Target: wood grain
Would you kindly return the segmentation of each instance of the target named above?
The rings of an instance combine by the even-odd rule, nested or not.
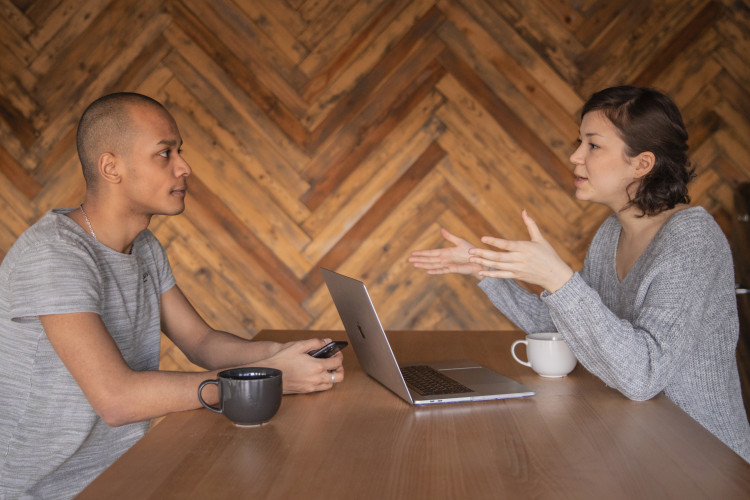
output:
[[[92,483],[79,498],[172,498],[371,499],[394,498],[441,499],[550,498],[700,498],[745,499],[750,485],[750,465],[662,395],[645,402],[630,401],[579,366],[563,379],[544,379],[511,359],[510,344],[523,335],[512,331],[472,332],[391,332],[390,339],[400,363],[469,358],[531,387],[537,394],[529,398],[412,407],[365,374],[350,351],[344,350],[345,382],[324,393],[286,396],[273,420],[257,428],[238,428],[223,416],[202,409],[171,414]],[[261,338],[301,339],[310,332],[261,332]],[[320,332],[333,338],[342,338],[342,331]]]
[[[705,206],[732,238],[733,187],[750,179],[750,5],[747,0],[669,0],[634,2],[622,0],[253,0],[95,0],[0,0],[0,208],[0,258],[23,231],[52,207],[78,205],[85,192],[75,149],[75,126],[84,106],[104,93],[122,90],[144,92],[162,101],[177,119],[193,171],[186,213],[176,218],[155,218],[152,229],[165,245],[180,285],[210,323],[251,338],[261,328],[335,328],[341,326],[317,268],[322,265],[366,279],[387,328],[483,329],[511,327],[468,278],[424,276],[404,263],[411,249],[440,246],[440,226],[476,241],[485,234],[527,238],[519,212],[528,209],[556,249],[575,267],[580,267],[588,242],[608,211],[573,199],[569,159],[577,136],[579,110],[591,92],[605,86],[628,83],[656,86],[672,95],[683,110],[690,134],[691,157],[700,175],[692,189],[693,203]],[[165,341],[162,366],[167,369],[189,369],[189,363]]]

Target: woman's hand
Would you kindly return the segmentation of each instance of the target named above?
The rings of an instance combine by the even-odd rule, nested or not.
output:
[[[469,274],[479,277],[479,273],[482,269],[482,265],[475,263],[469,261],[470,255],[469,250],[475,247],[472,244],[465,240],[455,236],[446,230],[441,228],[441,235],[454,246],[437,249],[423,250],[413,251],[408,260],[415,268],[424,269],[429,274],[446,274],[450,273]]]
[[[340,352],[329,358],[313,358],[307,352],[324,347],[331,339],[310,339],[304,341],[290,342],[282,345],[281,349],[274,355],[261,362],[254,364],[268,366],[279,369],[283,372],[283,390],[285,394],[314,392],[331,389],[335,383],[344,381],[343,356]]]
[[[522,216],[530,236],[531,241],[513,241],[485,236],[481,239],[483,243],[496,247],[499,251],[480,249],[475,248],[468,250],[471,256],[469,261],[475,265],[484,266],[489,269],[480,271],[478,276],[499,278],[514,279],[541,286],[553,293],[562,287],[574,274],[573,270],[561,259],[557,253],[542,235],[537,225],[524,210]]]

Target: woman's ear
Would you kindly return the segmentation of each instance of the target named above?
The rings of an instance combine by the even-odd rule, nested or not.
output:
[[[114,184],[119,184],[121,180],[120,167],[121,169],[120,159],[117,155],[108,152],[100,155],[98,164],[98,168],[101,178],[105,181]]]
[[[653,168],[655,164],[655,156],[651,151],[646,151],[636,156],[633,160],[635,167],[634,175],[636,179],[640,179],[646,176]]]

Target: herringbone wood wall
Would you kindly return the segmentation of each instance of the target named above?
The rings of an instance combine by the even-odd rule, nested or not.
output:
[[[84,186],[75,151],[75,123],[86,105],[101,94],[121,90],[139,91],[160,99],[175,116],[185,141],[184,156],[193,167],[187,209],[182,216],[154,219],[152,229],[166,247],[180,286],[212,325],[250,337],[261,328],[342,328],[317,268],[323,265],[366,280],[386,328],[497,329],[511,327],[467,277],[427,277],[405,263],[411,249],[439,246],[439,226],[475,241],[484,234],[526,238],[519,211],[526,207],[561,255],[578,268],[593,232],[608,213],[601,207],[579,203],[572,195],[572,173],[568,159],[577,138],[577,112],[591,92],[615,84],[652,85],[671,94],[683,111],[691,136],[692,157],[700,174],[691,191],[695,204],[704,205],[729,232],[733,185],[750,177],[750,7],[747,1],[665,0],[223,0],[0,0],[0,207],[0,258],[20,233],[51,207],[74,207],[83,200]],[[187,362],[165,341],[163,367],[188,368]]]

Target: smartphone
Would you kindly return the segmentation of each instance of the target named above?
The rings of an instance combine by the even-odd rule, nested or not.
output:
[[[312,357],[321,358],[328,358],[332,356],[348,345],[348,342],[344,341],[332,341],[320,349],[308,352]]]

